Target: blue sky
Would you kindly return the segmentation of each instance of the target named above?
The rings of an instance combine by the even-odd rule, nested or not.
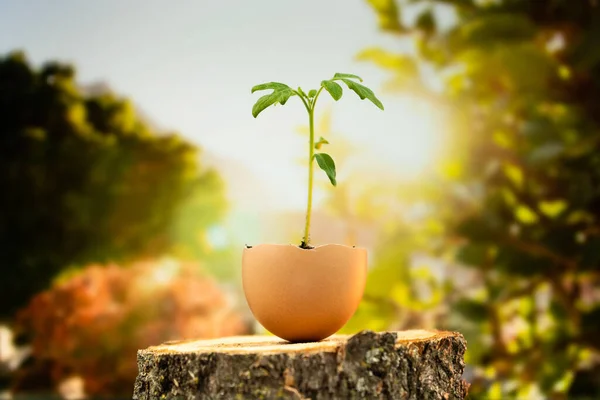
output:
[[[305,200],[305,169],[296,162],[306,151],[305,139],[294,133],[297,127],[306,124],[306,114],[301,104],[290,101],[286,106],[267,110],[256,119],[251,116],[251,108],[258,95],[250,95],[250,87],[265,81],[279,81],[310,89],[335,72],[358,73],[377,93],[387,107],[385,113],[346,90],[344,98],[334,105],[332,100],[323,98],[322,109],[333,108],[333,129],[364,148],[364,158],[371,165],[397,172],[414,167],[415,153],[421,158],[432,152],[435,132],[423,133],[422,125],[433,119],[421,106],[420,119],[416,119],[413,99],[382,93],[379,89],[386,76],[382,71],[371,65],[355,61],[355,55],[364,48],[377,46],[396,51],[408,51],[407,42],[378,32],[376,17],[366,2],[358,0],[324,0],[285,1],[269,0],[205,1],[107,0],[97,1],[63,0],[41,1],[3,0],[0,4],[0,54],[16,49],[24,49],[35,65],[50,59],[72,62],[77,68],[79,81],[83,84],[105,81],[118,93],[129,97],[161,127],[177,131],[219,158],[239,167],[261,183],[254,194],[248,192],[248,198],[259,198],[266,208],[303,209]]]

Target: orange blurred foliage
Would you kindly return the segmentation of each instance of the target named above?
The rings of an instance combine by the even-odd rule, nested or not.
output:
[[[136,350],[170,340],[190,338],[209,338],[247,333],[249,329],[241,314],[234,309],[232,303],[212,279],[202,275],[200,265],[167,260],[162,261],[141,262],[125,267],[114,265],[91,265],[55,283],[50,289],[35,296],[18,317],[17,329],[31,338],[32,353],[34,361],[21,370],[17,385],[18,390],[32,390],[32,382],[45,382],[55,387],[61,381],[74,375],[82,376],[85,383],[85,390],[88,395],[124,394],[130,391],[137,373]]]

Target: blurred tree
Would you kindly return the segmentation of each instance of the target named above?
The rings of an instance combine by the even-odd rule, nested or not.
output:
[[[368,0],[378,16],[381,29],[401,36],[412,35],[416,57],[368,48],[359,56],[389,71],[394,76],[387,87],[427,97],[453,110],[452,141],[429,195],[431,221],[444,221],[438,232],[459,264],[472,267],[468,287],[464,275],[456,274],[448,281],[449,325],[466,333],[469,344],[468,362],[476,367],[471,394],[493,398],[549,396],[556,398],[581,395],[600,396],[600,84],[600,2],[593,0],[479,0]]]
[[[75,264],[123,260],[133,257],[159,255],[178,246],[194,246],[193,253],[198,256],[203,250],[202,232],[220,220],[225,210],[222,183],[216,173],[198,168],[198,149],[175,135],[154,135],[146,124],[137,117],[133,106],[129,101],[104,93],[86,95],[77,85],[75,71],[71,66],[49,62],[39,70],[32,68],[22,53],[16,52],[0,58],[0,185],[3,189],[0,198],[0,259],[2,271],[0,282],[0,318],[7,318],[33,294],[47,287],[51,279],[62,269]]]
[[[166,259],[149,262],[137,262],[125,268],[115,264],[104,266],[92,265],[62,277],[48,290],[36,295],[19,314],[16,326],[17,333],[31,338],[32,357],[17,373],[13,385],[16,391],[51,391],[67,378],[80,377],[85,382],[85,394],[95,396],[127,396],[131,391],[137,372],[135,353],[139,349],[167,341],[191,338],[211,338],[248,333],[248,325],[216,283],[201,272],[202,268],[196,263],[185,263]]]

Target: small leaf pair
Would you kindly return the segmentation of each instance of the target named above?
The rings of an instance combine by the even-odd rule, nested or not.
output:
[[[270,82],[258,85],[252,87],[252,93],[264,90],[273,89],[272,93],[260,97],[253,107],[252,112],[253,117],[257,117],[263,110],[272,105],[279,104],[284,105],[291,96],[298,95],[305,101],[305,105],[309,108],[313,106],[320,91],[314,90],[310,90],[307,95],[299,86],[297,92],[287,85],[279,82]],[[325,89],[336,102],[343,96],[342,86],[335,81],[341,81],[351,90],[357,94],[361,100],[368,99],[380,109],[384,111],[384,106],[371,89],[355,81],[364,81],[358,76],[353,74],[341,73],[336,73],[332,79],[321,81],[321,90]]]
[[[351,74],[336,73],[332,79],[322,81],[321,86],[328,91],[334,100],[337,101],[342,97],[343,89],[336,81],[342,81],[353,91],[359,96],[361,100],[368,99],[379,108],[383,111],[384,107],[380,100],[376,97],[372,90],[365,86],[355,81],[356,80],[362,81],[361,77]]]

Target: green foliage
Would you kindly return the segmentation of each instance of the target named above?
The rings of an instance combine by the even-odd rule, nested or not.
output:
[[[379,26],[382,30],[394,33],[400,33],[405,31],[400,20],[400,11],[394,0],[366,0],[375,10],[379,20]]]
[[[343,91],[341,86],[334,81],[339,80],[343,82],[360,97],[361,100],[368,99],[379,108],[382,110],[384,109],[383,105],[375,95],[372,90],[354,81],[355,80],[362,82],[362,78],[358,77],[357,75],[341,73],[336,73],[331,80],[325,80],[321,82],[322,88],[326,89],[337,102],[342,96]]]
[[[362,99],[360,100],[368,99],[379,108],[383,111],[384,107],[380,100],[375,96],[372,90],[350,79],[342,78],[341,80],[353,91]]]
[[[480,302],[465,298],[461,299],[454,304],[455,311],[461,314],[466,318],[471,321],[476,322],[485,322],[489,317],[488,311],[486,305]]]
[[[433,34],[437,30],[437,26],[435,18],[433,13],[431,9],[427,9],[420,14],[419,15],[415,23],[415,27],[422,32],[427,35]]]
[[[331,156],[325,153],[317,153],[313,155],[316,160],[318,165],[327,175],[332,185],[335,186],[337,185],[336,178],[336,173],[335,164]]]
[[[290,97],[296,94],[290,87],[284,84],[275,82],[268,83],[257,85],[252,88],[252,92],[272,89],[273,93],[260,97],[253,107],[252,114],[255,118],[266,108],[272,105],[277,104],[284,105]],[[306,97],[303,91],[299,88],[301,96]]]
[[[314,150],[319,149],[324,144],[328,144],[327,140],[322,137],[315,144],[314,133],[314,112],[318,97],[324,88],[337,102],[342,96],[343,92],[342,87],[335,81],[342,81],[363,100],[368,99],[383,111],[383,105],[371,90],[365,86],[354,81],[357,80],[362,82],[362,78],[354,74],[340,73],[335,73],[333,78],[321,81],[321,88],[309,90],[308,95],[299,87],[295,91],[285,84],[274,82],[266,83],[254,86],[251,91],[273,90],[271,94],[263,96],[253,105],[252,114],[256,118],[258,114],[271,105],[280,104],[284,105],[291,96],[296,95],[300,98],[307,111],[309,119],[309,146],[308,169],[308,196],[305,227],[302,241],[299,247],[310,248],[310,228],[312,205],[313,175],[313,161],[316,159],[319,166],[327,175],[332,185],[337,186],[335,163],[330,155],[323,153],[315,154]]]
[[[468,266],[479,266],[484,264],[489,258],[489,246],[479,243],[471,243],[461,246],[458,251],[456,256],[456,260]]]
[[[385,87],[389,89],[400,89],[405,90],[408,88],[417,88],[422,84],[420,73],[417,62],[413,56],[404,54],[395,54],[378,47],[372,47],[360,51],[356,57],[358,61],[367,61],[375,63],[378,66],[393,74],[393,78],[386,83]]]
[[[363,82],[363,79],[357,75],[344,73],[335,73],[333,79],[353,79]]]
[[[175,227],[185,225],[187,234],[197,238],[204,229],[218,222],[224,212],[222,183],[215,173],[199,169],[197,148],[173,134],[157,136],[136,114],[131,102],[107,92],[87,94],[77,83],[74,67],[56,63],[47,63],[39,70],[31,67],[22,53],[13,53],[0,58],[0,184],[4,189],[1,197],[0,230],[0,251],[2,255],[3,275],[0,281],[0,317],[9,317],[35,293],[43,290],[60,271],[70,266],[93,262],[114,261],[159,255],[182,245],[182,230]],[[194,209],[194,217],[189,220],[186,210]]]
[[[427,267],[421,263],[414,265],[411,261],[415,249],[423,248],[425,236],[423,231],[402,223],[396,220],[394,224],[386,226],[379,238],[370,267],[369,275],[363,299],[356,313],[343,330],[349,333],[364,329],[414,329],[433,328],[437,326],[434,322],[438,316],[427,311],[442,307],[444,290],[441,280],[435,277]],[[389,220],[394,215],[391,209],[385,209],[380,212]],[[374,191],[365,191],[365,198],[371,200],[374,196]],[[369,215],[373,215],[372,206],[368,209]]]
[[[533,39],[537,29],[528,16],[511,13],[501,13],[497,12],[479,16],[462,24],[450,34],[450,39],[456,41],[457,47],[453,51],[462,50],[468,50],[474,48],[489,48],[490,45],[504,45],[513,42],[525,41]]]
[[[416,61],[409,56],[402,54],[393,54],[381,48],[376,47],[372,48],[368,48],[363,50],[357,55],[357,59],[361,61],[370,61],[383,68],[395,72],[401,70],[406,74],[413,77],[417,76],[418,72],[418,67]]]
[[[358,56],[392,73],[395,89],[422,96],[451,110],[446,134],[452,137],[434,184],[424,190],[435,194],[418,200],[428,204],[431,219],[447,228],[432,236],[421,251],[434,251],[460,265],[444,286],[449,309],[444,325],[464,332],[469,343],[468,362],[474,377],[470,394],[475,398],[524,398],[539,397],[558,398],[600,392],[600,367],[597,347],[600,268],[600,56],[600,7],[594,2],[550,1],[399,0],[395,1],[370,1],[383,30],[411,34],[419,59],[381,49],[367,49]],[[409,27],[399,19],[402,11],[411,7],[421,11]],[[435,88],[417,71],[435,71],[444,88]],[[439,16],[442,9],[453,14],[454,24],[442,31]],[[386,314],[392,327],[399,322],[398,313]],[[414,68],[407,68],[407,59],[415,60]]]
[[[334,100],[338,100],[342,97],[343,91],[342,87],[337,83],[331,80],[323,80],[321,84],[330,94]]]

